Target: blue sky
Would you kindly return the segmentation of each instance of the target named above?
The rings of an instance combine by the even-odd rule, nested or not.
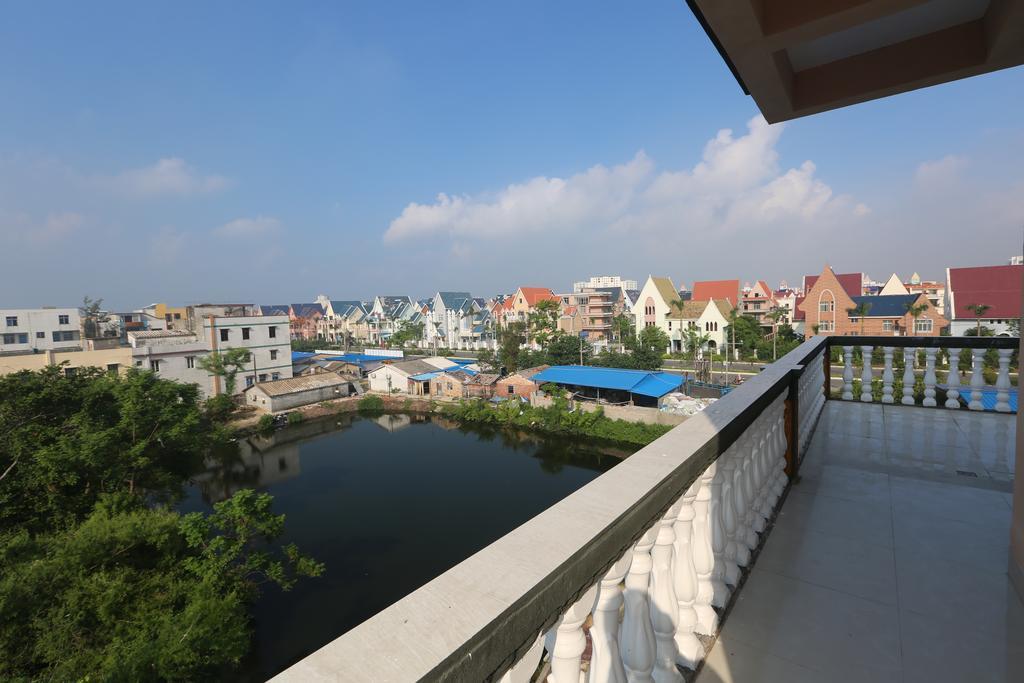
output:
[[[795,280],[829,262],[841,271],[862,269],[881,280],[893,270],[940,278],[947,265],[1002,263],[1020,249],[1024,217],[1024,72],[1019,68],[770,127],[764,125],[681,0],[652,0],[641,3],[607,2],[22,3],[5,6],[0,40],[0,251],[6,254],[0,307],[73,304],[87,294],[124,309],[156,301],[245,300],[265,303],[406,293],[422,297],[438,289],[466,289],[483,296],[528,284],[563,289],[589,274],[669,275],[678,281],[725,277]]]

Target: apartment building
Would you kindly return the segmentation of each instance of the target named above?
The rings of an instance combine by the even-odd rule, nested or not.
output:
[[[627,290],[638,290],[638,283],[636,280],[624,279],[619,276],[592,276],[589,280],[585,281],[575,282],[573,286],[573,291],[578,293],[588,289],[593,289],[615,287]]]
[[[0,354],[35,353],[46,351],[63,351],[81,349],[81,323],[78,308],[54,308],[0,310]]]

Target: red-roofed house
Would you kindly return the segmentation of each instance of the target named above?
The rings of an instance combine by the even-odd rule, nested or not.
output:
[[[731,306],[736,307],[741,304],[740,285],[740,281],[736,279],[734,280],[702,281],[695,282],[693,287],[691,299],[697,301],[724,300],[728,301]]]
[[[851,273],[835,275],[833,271],[833,276],[837,279],[842,288],[850,298],[864,295],[863,286],[863,273]],[[803,291],[806,295],[810,292],[820,275],[806,275],[803,279]]]
[[[1022,279],[1024,275],[1024,265],[990,266],[958,268],[946,268],[947,314],[951,321],[950,330],[951,336],[963,336],[967,332],[976,329],[979,319],[967,307],[973,304],[982,304],[990,307],[980,319],[982,325],[990,329],[998,336],[1010,336],[1010,321],[1020,320],[1022,309]]]
[[[560,307],[561,299],[553,293],[552,289],[541,287],[520,287],[512,296],[505,300],[502,306],[502,325],[513,321],[526,322],[538,303],[542,301],[552,301]]]

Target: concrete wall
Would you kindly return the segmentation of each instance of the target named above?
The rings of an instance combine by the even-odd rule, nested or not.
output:
[[[41,351],[48,350],[75,349],[81,346],[79,313],[77,308],[46,308],[42,309],[0,309],[0,353]],[[61,339],[56,342],[53,337],[55,331]],[[17,324],[8,325],[8,318]],[[61,324],[62,316],[69,322]]]
[[[246,404],[270,412],[278,412],[290,410],[303,406],[318,403],[324,401],[347,397],[349,393],[349,385],[342,384],[340,385],[316,388],[290,394],[272,397],[267,396],[257,388],[250,389],[247,393]]]
[[[132,366],[132,350],[126,346],[120,348],[91,351],[50,352],[4,356],[0,356],[0,376],[23,370],[36,371],[42,369],[48,365],[59,364],[65,362],[72,368],[83,367],[97,367],[103,369],[113,369],[109,366],[117,365],[117,371],[123,371]]]

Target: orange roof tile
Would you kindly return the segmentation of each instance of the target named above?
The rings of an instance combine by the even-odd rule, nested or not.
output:
[[[725,299],[733,306],[737,305],[740,300],[740,282],[737,278],[733,280],[703,281],[695,281],[692,293],[692,300],[702,300]]]

